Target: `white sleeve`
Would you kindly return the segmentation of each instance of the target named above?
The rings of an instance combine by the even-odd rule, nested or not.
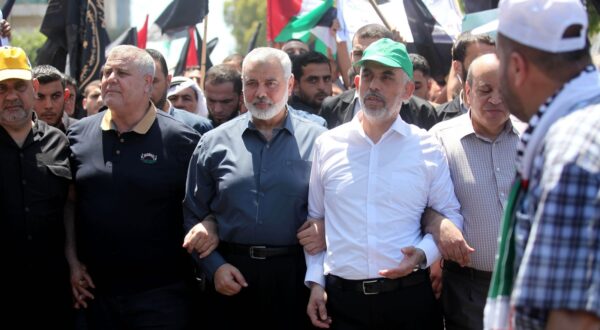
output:
[[[462,231],[463,227],[463,218],[460,212],[460,205],[456,197],[452,181],[446,156],[442,148],[435,138],[432,138],[433,145],[433,149],[430,153],[430,160],[433,165],[430,169],[431,180],[430,185],[428,206],[439,212],[451,221]]]

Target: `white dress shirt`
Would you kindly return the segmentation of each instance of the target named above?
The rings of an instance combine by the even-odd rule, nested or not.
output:
[[[462,229],[462,217],[459,212],[460,206],[455,196],[445,156],[437,140],[424,130],[405,122],[399,117],[375,145],[362,129],[362,112],[350,122],[324,133],[315,142],[309,189],[309,217],[324,219],[327,250],[314,256],[306,255],[307,267],[306,282],[315,282],[324,286],[324,275],[331,273],[346,279],[378,278],[380,270],[397,268],[403,258],[402,247],[414,246],[423,250],[427,258],[427,267],[440,256],[431,234],[423,235],[421,231],[421,217],[425,208],[429,206],[443,214]]]

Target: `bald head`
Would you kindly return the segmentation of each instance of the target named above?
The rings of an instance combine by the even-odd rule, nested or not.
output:
[[[467,82],[472,85],[474,77],[480,76],[483,72],[492,71],[492,70],[497,72],[499,68],[499,62],[497,56],[494,54],[485,54],[476,58],[471,64],[468,71],[467,78]]]
[[[501,95],[500,89],[499,68],[499,61],[495,54],[486,54],[476,58],[471,64],[467,76],[467,82],[465,86],[465,90],[466,100],[470,110],[470,115],[474,130],[478,134],[493,140],[500,134],[509,118],[509,113]]]

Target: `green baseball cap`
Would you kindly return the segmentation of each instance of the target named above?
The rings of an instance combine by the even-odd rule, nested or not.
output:
[[[374,61],[386,66],[403,69],[412,81],[413,77],[413,66],[406,49],[405,45],[387,38],[383,38],[374,42],[366,48],[361,59],[353,64],[356,65],[363,65],[367,61]]]

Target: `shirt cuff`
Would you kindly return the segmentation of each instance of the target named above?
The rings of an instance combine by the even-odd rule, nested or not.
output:
[[[202,269],[205,270],[206,274],[209,279],[213,279],[216,271],[219,267],[228,262],[224,259],[218,252],[214,251],[206,257],[201,259],[199,258],[194,258],[199,264]]]
[[[325,252],[321,252],[315,255],[310,255],[305,252],[305,257],[307,268],[304,284],[310,289],[311,281],[320,285],[325,288],[324,263]]]
[[[426,234],[420,242],[415,247],[420,249],[425,253],[426,259],[426,263],[425,267],[420,268],[427,268],[437,260],[441,256],[431,234]]]

